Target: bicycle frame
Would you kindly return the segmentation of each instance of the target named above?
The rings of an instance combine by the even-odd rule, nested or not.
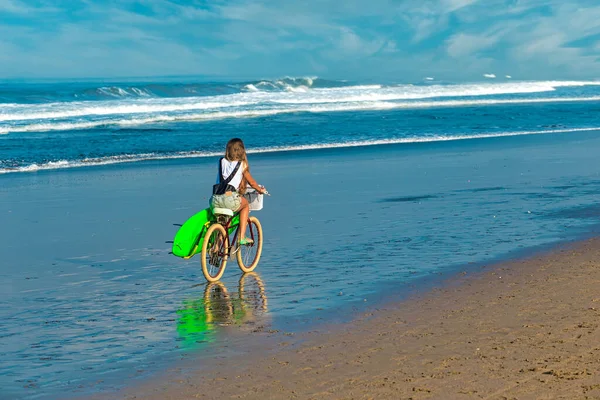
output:
[[[235,243],[238,236],[239,228],[239,223],[236,225],[232,224],[236,216],[239,216],[239,212],[235,212],[233,216],[229,217],[221,215],[216,216],[216,223],[220,223],[225,229],[228,234],[227,237],[227,247],[228,251],[227,253],[227,257],[231,257],[231,251],[233,246],[231,246],[231,242]],[[230,233],[230,230],[235,228],[235,232],[232,241],[229,237]],[[254,230],[250,229],[250,237],[254,242]],[[251,228],[251,222],[249,217],[247,221],[247,226]]]

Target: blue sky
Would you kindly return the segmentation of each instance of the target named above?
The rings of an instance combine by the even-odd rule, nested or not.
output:
[[[241,78],[256,78],[311,75],[332,78],[408,81],[430,76],[446,80],[479,80],[484,74],[509,75],[516,79],[577,79],[600,78],[600,3],[596,0],[323,0],[213,0],[191,1],[146,0],[142,1],[111,0],[0,0],[0,78],[65,78],[193,75]]]

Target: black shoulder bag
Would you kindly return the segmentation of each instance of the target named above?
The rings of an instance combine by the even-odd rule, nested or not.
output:
[[[241,163],[239,160],[233,171],[228,177],[227,179],[224,179],[222,169],[222,163],[223,157],[219,161],[219,183],[213,185],[213,195],[222,195],[229,191],[235,192],[238,189],[228,184],[233,178],[236,174],[240,167]]]

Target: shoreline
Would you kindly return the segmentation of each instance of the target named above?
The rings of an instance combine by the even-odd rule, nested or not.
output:
[[[203,372],[240,354],[242,359],[266,352],[299,346],[314,334],[307,331],[331,332],[367,310],[386,307],[384,302],[428,290],[459,270],[476,270],[479,265],[553,248],[556,244],[595,234],[598,229],[596,200],[600,185],[596,161],[600,138],[590,133],[575,136],[555,135],[407,145],[389,145],[254,155],[253,170],[274,195],[259,216],[265,230],[266,251],[257,272],[263,280],[268,301],[267,323],[244,319],[254,315],[243,313],[242,321],[208,321],[213,329],[202,333],[207,321],[202,313],[204,286],[197,259],[186,261],[173,258],[165,242],[177,231],[173,224],[180,223],[206,204],[214,176],[213,159],[180,160],[34,174],[9,174],[1,191],[0,212],[7,221],[0,233],[7,298],[4,353],[9,369],[3,377],[9,394],[30,398],[72,397],[118,390],[160,377],[165,370],[203,368]],[[240,303],[240,271],[233,264],[222,279],[236,308]],[[180,329],[187,316],[198,322],[196,330]],[[257,345],[247,346],[247,331],[261,327],[255,335]],[[28,246],[38,251],[23,251],[22,237],[29,237]],[[30,235],[49,231],[52,235]]]
[[[457,134],[448,136],[426,137],[415,137],[388,139],[364,140],[341,142],[292,145],[288,147],[257,148],[248,148],[248,154],[252,157],[285,157],[289,152],[296,155],[307,153],[305,157],[310,157],[312,152],[324,152],[340,150],[346,151],[355,149],[359,151],[365,148],[391,146],[413,146],[426,145],[452,148],[455,142],[470,141],[500,140],[507,138],[566,135],[575,133],[582,135],[600,132],[600,127],[579,127],[581,128],[553,129],[507,132],[485,132],[472,135],[466,134]],[[190,163],[216,159],[221,156],[221,152],[217,151],[190,151],[188,152],[177,152],[170,154],[125,154],[114,156],[107,156],[82,160],[62,160],[50,161],[44,164],[35,164],[23,167],[7,168],[0,170],[0,177],[4,175],[57,173],[61,172],[112,168],[143,167],[154,166],[185,165]]]
[[[596,290],[600,281],[600,244],[600,238],[555,245],[551,250],[524,258],[490,265],[474,273],[458,273],[444,282],[443,286],[411,296],[403,301],[389,301],[348,323],[329,325],[287,341],[273,340],[264,356],[256,353],[233,356],[217,362],[209,371],[184,372],[175,370],[119,393],[119,398],[168,399],[193,398],[412,398],[416,399],[437,398],[597,398],[600,394],[600,332],[598,320],[600,316],[600,295]],[[90,397],[94,399],[114,398],[114,393]]]

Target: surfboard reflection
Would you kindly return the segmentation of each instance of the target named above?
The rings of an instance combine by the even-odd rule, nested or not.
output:
[[[224,333],[229,330],[235,330],[239,332],[252,331],[258,323],[264,323],[268,315],[268,301],[264,283],[256,271],[240,276],[237,293],[230,293],[224,283],[220,281],[206,284],[202,297],[184,300],[181,308],[177,311],[178,317],[177,330],[181,347],[189,348],[198,348],[215,340],[219,332]]]

